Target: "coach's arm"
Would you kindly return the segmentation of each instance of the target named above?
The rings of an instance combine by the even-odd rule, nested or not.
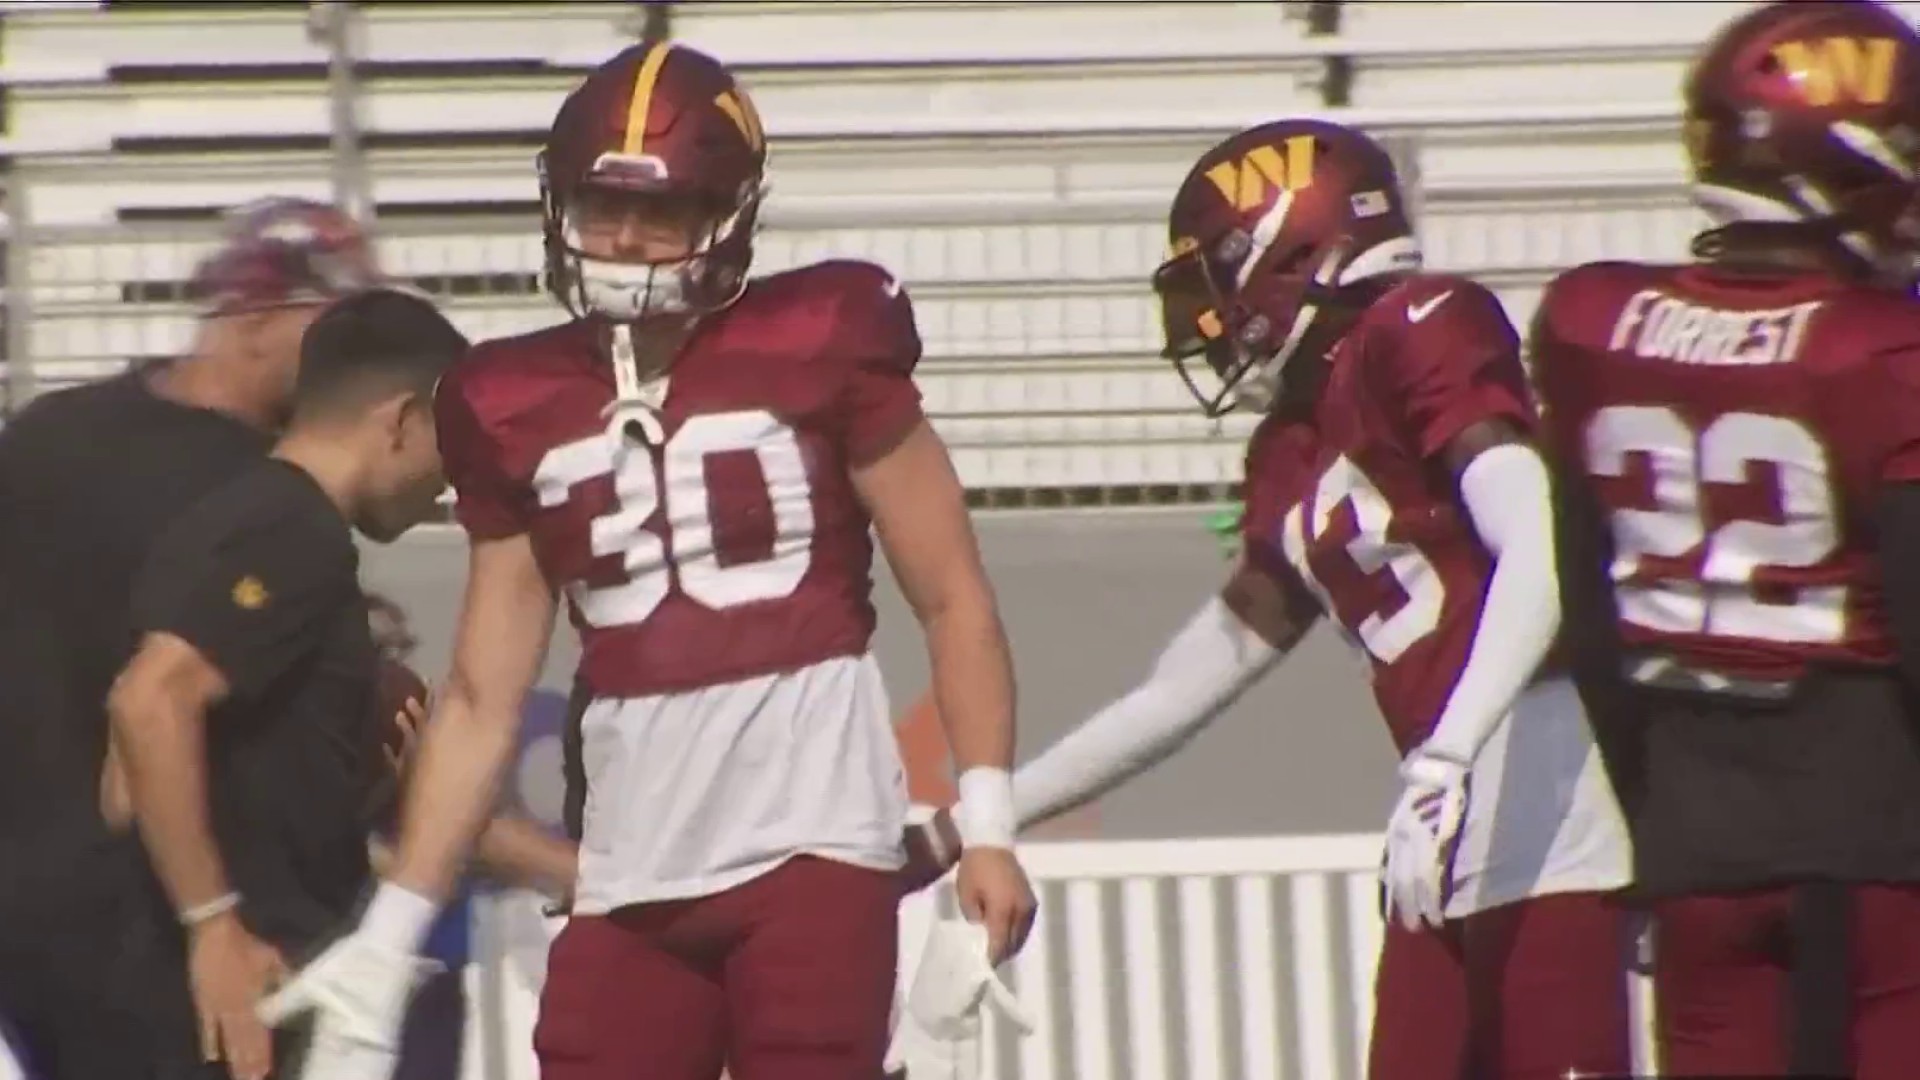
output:
[[[232,885],[214,835],[209,804],[207,728],[213,709],[228,701],[256,703],[262,691],[318,648],[341,605],[359,602],[351,548],[317,544],[305,504],[266,503],[243,507],[219,502],[187,514],[155,542],[134,585],[131,610],[141,636],[134,655],[114,683],[106,701],[115,760],[124,772],[127,799],[144,844],[181,921],[189,930],[188,969],[206,1060],[225,1060],[238,1080],[262,1078],[271,1064],[271,1033],[254,1017],[253,1005],[282,971],[280,957],[239,919],[242,898]]]
[[[124,775],[126,799],[161,880],[184,919],[219,906],[234,894],[213,835],[207,798],[205,729],[207,712],[229,694],[226,676],[192,645],[173,633],[150,633],[114,684],[108,702],[115,756]]]

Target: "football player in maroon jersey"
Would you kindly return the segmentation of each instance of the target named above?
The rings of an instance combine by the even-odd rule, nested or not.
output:
[[[439,386],[436,413],[472,561],[454,660],[419,753],[395,869],[356,930],[316,961],[268,1011],[318,1008],[314,1075],[370,1076],[389,1059],[407,960],[488,807],[563,594],[582,645],[581,678],[591,693],[579,742],[586,785],[574,916],[554,945],[535,1038],[545,1080],[713,1080],[725,1066],[735,1080],[842,1080],[880,1075],[893,997],[906,790],[880,673],[871,652],[871,525],[922,624],[968,810],[960,819],[959,899],[1001,960],[1020,946],[1035,902],[1012,850],[1013,686],[1005,639],[950,457],[924,416],[911,374],[922,352],[909,295],[885,269],[864,262],[830,261],[748,281],[753,235],[764,189],[765,137],[749,96],[720,63],[686,47],[646,42],[600,66],[563,102],[540,160],[549,286],[575,318],[552,328],[483,344]]]
[[[1052,818],[1169,754],[1282,659],[1324,612],[1369,660],[1378,704],[1401,756],[1404,794],[1390,818],[1385,878],[1390,920],[1378,978],[1370,1077],[1533,1080],[1631,1071],[1622,917],[1607,895],[1627,882],[1625,829],[1571,682],[1542,670],[1559,624],[1547,473],[1531,443],[1535,418],[1514,332],[1494,295],[1470,279],[1420,272],[1420,256],[1389,156],[1365,135],[1327,122],[1289,119],[1248,129],[1205,153],[1182,184],[1171,208],[1172,257],[1156,273],[1168,348],[1212,416],[1240,404],[1267,410],[1247,452],[1243,555],[1224,588],[1186,622],[1140,684],[1018,771],[1014,783],[1021,824]],[[1204,389],[1199,359],[1220,385]]]
[[[1564,467],[1563,556],[1569,624],[1579,630],[1580,676],[1633,829],[1636,889],[1653,907],[1658,1033],[1665,1075],[1912,1075],[1920,1049],[1920,733],[1910,695],[1920,655],[1920,307],[1912,297],[1920,215],[1920,41],[1906,21],[1873,2],[1767,4],[1728,26],[1700,55],[1686,84],[1684,127],[1696,201],[1713,220],[1685,265],[1592,264],[1563,273],[1546,291],[1532,332],[1536,372],[1554,458]]]

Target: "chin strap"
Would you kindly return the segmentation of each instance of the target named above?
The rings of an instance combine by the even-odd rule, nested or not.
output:
[[[617,322],[612,328],[612,362],[615,378],[615,398],[603,409],[602,416],[608,419],[608,429],[623,453],[633,440],[654,446],[662,445],[666,439],[661,417],[669,385],[669,375],[664,371],[653,379],[642,382],[631,326]]]
[[[1234,386],[1234,398],[1243,407],[1263,412],[1269,409],[1278,398],[1285,368],[1301,347],[1320,313],[1322,305],[1312,298],[1315,294],[1333,288],[1339,276],[1346,253],[1344,247],[1328,252],[1311,280],[1316,287],[1297,310],[1287,336],[1276,352],[1264,361],[1254,365],[1251,371]]]

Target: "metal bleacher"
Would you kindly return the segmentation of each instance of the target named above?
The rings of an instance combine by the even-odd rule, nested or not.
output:
[[[1422,229],[1433,266],[1481,275],[1523,325],[1551,272],[1588,258],[1678,255],[1694,221],[1681,184],[1676,92],[1687,53],[1742,3],[1420,3],[836,3],[674,3],[666,9],[671,36],[737,64],[773,140],[773,190],[759,252],[763,271],[837,253],[885,261],[913,289],[929,350],[921,385],[970,485],[993,502],[1207,499],[1237,479],[1243,420],[1205,421],[1160,361],[1146,276],[1164,252],[1161,212],[1192,157],[1227,130],[1287,113],[1314,113],[1358,124],[1386,138],[1419,188]],[[539,257],[532,153],[564,89],[639,31],[640,4],[358,4],[347,45],[355,59],[347,121],[328,77],[329,51],[300,5],[34,4],[0,7],[11,252],[8,261],[9,350],[42,390],[182,348],[192,324],[180,287],[223,208],[268,192],[332,198],[342,166],[333,138],[344,121],[358,133],[357,167],[388,267],[437,295],[473,335],[518,331],[556,318],[535,280]]]

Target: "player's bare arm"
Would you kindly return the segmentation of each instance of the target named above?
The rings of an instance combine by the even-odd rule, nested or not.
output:
[[[875,462],[855,470],[854,481],[907,602],[927,632],[936,697],[959,770],[977,767],[1009,768],[1014,748],[1014,679],[1006,637],[972,529],[963,491],[942,440],[924,420]]]
[[[852,478],[907,602],[925,630],[936,702],[953,752],[961,793],[960,831],[968,849],[961,860],[961,899],[971,917],[987,925],[992,955],[999,960],[1018,950],[1031,926],[1035,899],[1011,852],[1013,817],[1007,779],[1014,749],[1014,679],[1007,639],[973,532],[962,486],[942,440],[923,419],[877,460],[855,469]]]
[[[522,700],[537,678],[553,628],[555,596],[536,560],[527,535],[474,542],[451,670],[435,703],[434,716],[422,740],[414,774],[405,799],[398,854],[392,882],[416,896],[438,900],[446,895],[478,832],[489,817],[502,773],[515,750]]]
[[[534,823],[515,817],[497,817],[485,826],[475,844],[473,857],[476,867],[498,881],[535,890],[554,900],[563,900],[570,896],[577,867],[577,849],[575,845],[550,835]],[[391,875],[396,864],[395,852],[387,843],[375,837],[369,844],[369,862],[376,875],[386,877]]]
[[[1297,645],[1321,616],[1319,606],[1291,572],[1276,566],[1270,570],[1243,558],[1217,595],[1208,598],[1163,648],[1144,680],[1091,716],[1015,773],[1016,810],[1022,828],[1039,824],[1080,807],[1172,755],[1229,708]]]
[[[1319,619],[1322,610],[1291,571],[1262,569],[1243,558],[1220,590],[1219,600],[1241,623],[1281,656],[1291,651]]]
[[[536,890],[554,900],[563,900],[572,894],[577,872],[577,846],[554,836],[532,821],[520,817],[503,816],[494,818],[483,830],[475,846],[474,861],[481,870],[501,881]]]
[[[316,1044],[328,1047],[321,1060],[334,1076],[379,1075],[391,1070],[396,1036],[418,971],[416,958],[436,912],[494,804],[500,778],[515,749],[522,699],[541,669],[553,624],[556,600],[524,533],[471,543],[468,578],[450,671],[420,745],[405,798],[394,871],[376,890],[357,926],[314,959],[258,1008],[263,1021],[277,1025],[317,1009]],[[345,1025],[351,1037],[325,1025]],[[342,985],[356,988],[343,998]]]
[[[1459,478],[1479,455],[1498,446],[1513,445],[1530,446],[1529,440],[1517,427],[1503,419],[1486,419],[1471,424],[1448,442],[1442,452],[1442,459],[1457,482]]]

